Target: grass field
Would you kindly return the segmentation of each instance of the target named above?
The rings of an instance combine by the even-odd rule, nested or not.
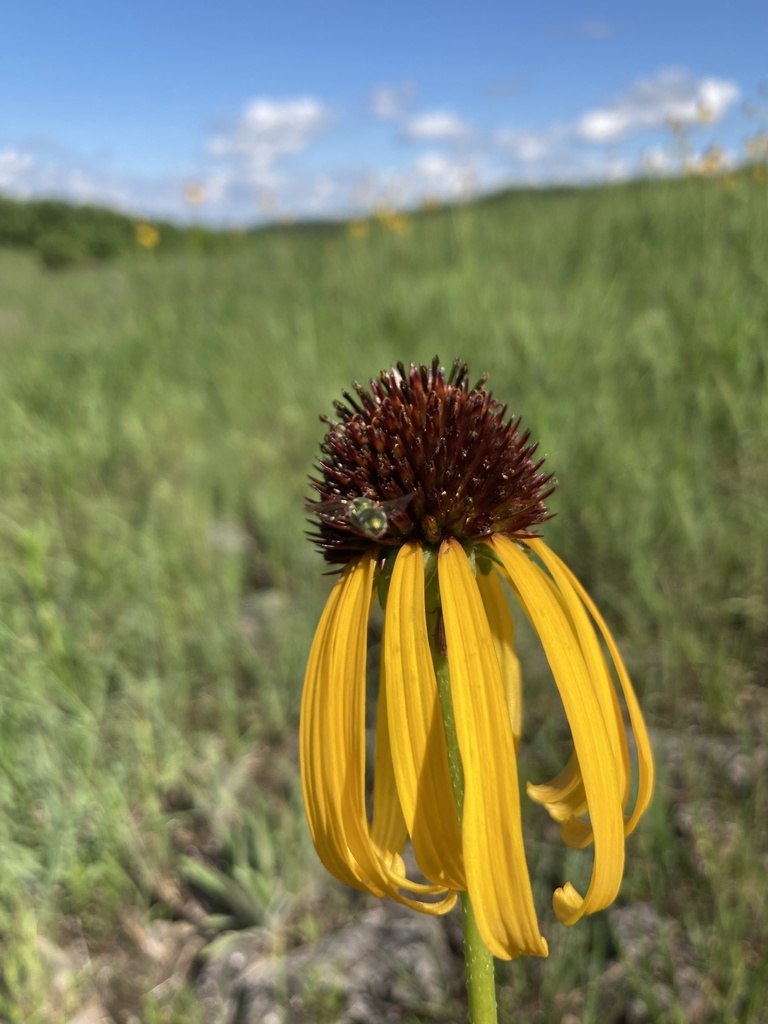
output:
[[[104,266],[50,274],[23,253],[0,252],[0,1020],[11,1024],[63,1024],[102,986],[98,969],[123,956],[129,932],[148,917],[192,917],[206,939],[236,928],[261,928],[281,947],[309,940],[361,906],[320,871],[306,831],[297,781],[296,733],[304,662],[330,580],[303,535],[306,479],[325,429],[318,420],[344,387],[395,363],[461,356],[531,428],[559,481],[545,537],[589,587],[620,641],[656,740],[659,775],[653,809],[630,841],[622,903],[645,902],[683,946],[711,1017],[693,1017],[671,940],[631,974],[650,1021],[768,1022],[768,356],[768,190],[745,176],[728,189],[717,180],[640,183],[585,191],[516,193],[414,216],[397,233],[374,221],[365,238],[338,228],[265,233],[218,257],[148,253]],[[548,904],[566,855],[534,808],[525,820],[537,844],[532,870],[551,959],[500,966],[501,1006],[514,1022],[559,1021],[573,1001],[581,1021],[611,1020],[583,993],[615,953],[607,914],[560,930]],[[563,734],[560,709],[535,642],[523,632],[527,745],[524,770],[539,779],[556,764]],[[201,1019],[188,986],[161,996],[111,987],[115,1019],[180,1024]]]

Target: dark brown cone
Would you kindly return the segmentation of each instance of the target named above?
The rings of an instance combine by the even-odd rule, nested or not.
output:
[[[321,417],[329,426],[317,465],[321,477],[309,479],[320,498],[308,502],[307,509],[320,522],[317,530],[309,534],[328,562],[342,565],[375,546],[396,546],[413,538],[431,546],[450,536],[467,543],[480,541],[495,533],[531,537],[531,528],[551,517],[544,502],[554,489],[553,475],[539,472],[545,459],[533,460],[538,444],[529,443],[530,431],[519,432],[520,419],[504,421],[507,409],[485,390],[485,375],[470,390],[467,365],[456,359],[447,378],[436,357],[430,366],[399,366],[370,381],[370,392],[355,382],[354,395],[343,391],[345,402],[334,403],[339,420]],[[386,531],[379,536],[367,527],[355,499],[368,498],[384,505]]]

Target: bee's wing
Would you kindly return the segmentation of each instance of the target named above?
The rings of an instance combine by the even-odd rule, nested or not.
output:
[[[332,499],[324,501],[308,501],[305,505],[306,511],[311,514],[319,514],[325,516],[334,516],[338,518],[346,518],[347,511],[349,502],[341,499]]]
[[[387,514],[397,512],[402,510],[408,506],[415,496],[415,491],[408,494],[381,503],[381,507]]]

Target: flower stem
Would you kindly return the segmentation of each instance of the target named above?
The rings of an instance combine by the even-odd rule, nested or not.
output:
[[[466,983],[468,999],[470,1024],[497,1024],[497,1010],[493,956],[485,945],[478,931],[473,908],[468,892],[461,893],[463,941],[465,960]]]
[[[479,933],[469,892],[461,892],[462,921],[466,979],[470,1024],[497,1024],[497,1012],[493,956],[485,945]],[[450,688],[449,665],[446,657],[439,649],[437,638],[439,629],[438,622],[441,615],[435,575],[427,588],[427,615],[431,649],[446,737],[449,767],[452,786],[460,820],[462,816],[464,796],[464,777],[457,736]]]

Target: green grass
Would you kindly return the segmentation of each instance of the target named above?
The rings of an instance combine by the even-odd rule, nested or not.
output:
[[[560,482],[545,536],[588,586],[620,639],[652,728],[681,742],[704,736],[730,737],[749,754],[763,744],[768,715],[768,205],[765,187],[743,178],[729,191],[708,180],[638,184],[580,192],[518,193],[413,217],[409,234],[395,235],[376,224],[366,239],[349,238],[343,227],[268,233],[222,255],[156,255],[52,275],[22,253],[0,252],[0,959],[0,1020],[62,1022],[92,982],[76,973],[65,995],[56,994],[40,935],[66,948],[76,931],[93,959],[116,950],[127,912],[178,915],[190,892],[206,913],[204,933],[248,925],[297,941],[328,925],[329,911],[317,918],[315,893],[326,884],[306,836],[297,781],[296,732],[304,661],[329,583],[303,535],[306,479],[324,431],[317,418],[348,385],[398,361],[465,358],[533,432]],[[692,746],[680,780],[662,764],[654,808],[628,846],[626,897],[648,900],[685,930],[719,1021],[762,1021],[768,1014],[768,912],[764,883],[768,789],[764,771],[734,794],[712,766],[698,765]],[[532,872],[553,951],[550,961],[501,967],[502,994],[523,1021],[550,1020],[564,992],[583,988],[610,955],[605,921],[597,918],[559,934],[547,906],[566,857],[533,810]],[[528,638],[523,650],[530,695],[528,725],[540,778],[561,732],[551,719],[553,689]],[[674,815],[691,807],[696,828],[681,836]],[[634,979],[638,993],[652,991],[660,979],[649,970]],[[586,1000],[583,1020],[601,1019]]]

